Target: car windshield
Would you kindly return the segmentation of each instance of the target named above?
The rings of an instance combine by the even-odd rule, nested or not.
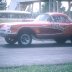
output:
[[[51,17],[47,14],[42,14],[44,15],[40,15],[34,20],[37,21],[50,21],[51,22],[52,21]]]

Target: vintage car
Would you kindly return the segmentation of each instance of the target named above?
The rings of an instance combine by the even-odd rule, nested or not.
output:
[[[62,13],[46,13],[39,15],[34,21],[30,22],[16,22],[4,23],[0,24],[0,35],[5,38],[6,42],[10,44],[14,44],[14,43],[18,42],[19,45],[22,45],[27,46],[31,44],[33,38],[40,39],[54,39],[56,42],[62,44],[60,43],[65,43],[66,40],[69,39],[72,41],[72,20],[66,15]]]

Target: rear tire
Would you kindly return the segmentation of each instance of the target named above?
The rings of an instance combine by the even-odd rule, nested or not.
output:
[[[58,38],[60,39],[55,39],[55,41],[59,44],[64,44],[66,40],[67,39]]]
[[[68,39],[70,39],[72,45],[72,36]]]
[[[22,32],[20,34],[19,32],[18,39],[18,44],[22,46],[27,46],[31,45],[32,39],[32,37],[30,33]]]

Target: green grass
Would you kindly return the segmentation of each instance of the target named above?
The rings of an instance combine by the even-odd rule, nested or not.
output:
[[[49,65],[30,65],[32,66],[28,65],[30,66],[26,66],[12,67],[8,67],[0,68],[0,72],[72,72],[72,63],[70,64],[63,64]]]

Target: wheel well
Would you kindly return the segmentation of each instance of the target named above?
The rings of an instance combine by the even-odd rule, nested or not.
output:
[[[34,36],[36,36],[35,32],[31,29],[29,28],[22,28],[18,31],[18,35],[23,32],[29,33]]]

